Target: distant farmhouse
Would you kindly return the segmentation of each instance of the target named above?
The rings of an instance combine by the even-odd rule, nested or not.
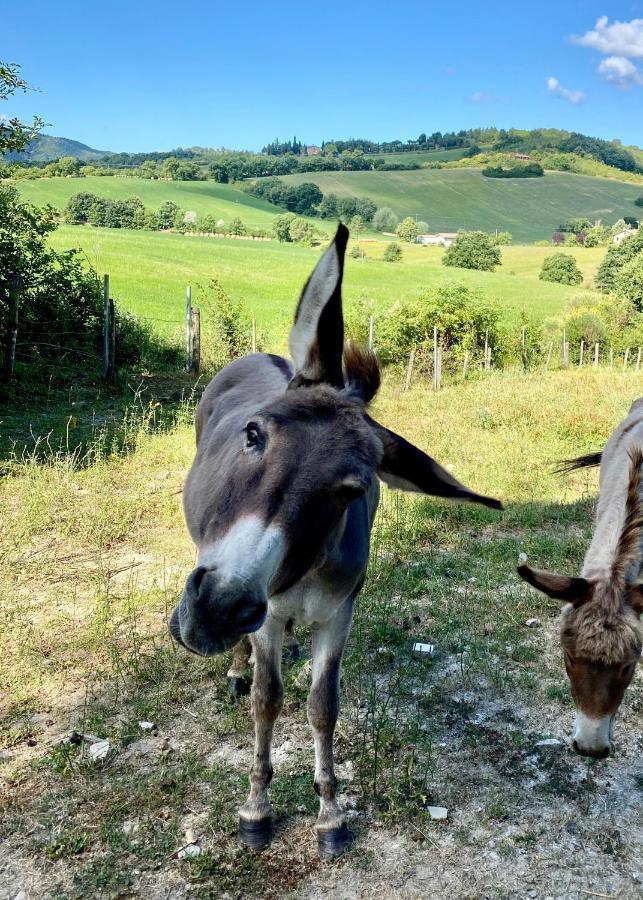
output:
[[[308,156],[317,156],[321,155],[321,147],[314,145],[310,145],[305,147],[305,154]]]
[[[527,161],[531,158],[529,154],[521,153],[516,152],[518,153],[514,153],[514,158],[518,160],[523,160]]]
[[[627,228],[619,232],[613,236],[612,241],[613,245],[620,245],[623,241],[627,239],[636,233],[636,229],[631,228]]]
[[[428,234],[420,234],[417,238],[417,243],[430,246],[441,246],[448,247],[452,245],[458,236],[456,232],[440,232],[442,233]]]

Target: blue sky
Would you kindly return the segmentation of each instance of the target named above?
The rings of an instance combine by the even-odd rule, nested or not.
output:
[[[420,133],[492,124],[501,127],[558,127],[643,145],[643,2],[496,2],[407,2],[403,4],[368,2],[244,2],[113,2],[100,4],[21,1],[4,8],[0,28],[0,58],[21,63],[24,77],[39,90],[1,104],[0,114],[27,117],[38,112],[49,124],[48,133],[71,137],[101,149],[137,151],[196,145],[257,149],[273,138],[296,136],[310,143],[353,136],[386,139],[415,137]]]

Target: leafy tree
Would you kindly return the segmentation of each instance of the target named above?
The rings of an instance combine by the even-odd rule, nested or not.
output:
[[[540,280],[570,285],[580,284],[583,279],[582,273],[579,268],[574,257],[570,255],[562,253],[556,253],[544,259],[539,276]]]
[[[460,232],[452,245],[448,247],[442,259],[443,265],[488,271],[492,271],[501,263],[501,255],[499,247],[495,245],[491,237],[480,231]]]
[[[592,224],[588,218],[584,217],[570,218],[561,229],[563,231],[570,232],[573,234],[578,234],[587,232],[592,226]]]
[[[396,229],[396,235],[402,240],[411,243],[415,242],[419,233],[418,225],[412,217],[407,217],[399,223]]]
[[[311,246],[316,235],[317,231],[311,223],[302,218],[294,217],[289,226],[289,232],[290,240],[307,246]]]
[[[235,217],[230,224],[229,233],[236,236],[241,236],[246,234],[247,230],[245,225],[239,217]]]
[[[88,223],[89,213],[96,198],[91,192],[79,192],[69,198],[64,210],[64,220],[70,224],[83,224]]]
[[[385,249],[383,256],[383,260],[387,262],[397,262],[401,260],[403,253],[401,245],[397,242],[390,242]]]
[[[358,215],[354,215],[350,221],[349,225],[349,229],[354,235],[358,235],[364,231],[365,225],[363,218]]]
[[[623,216],[623,220],[626,226],[634,229],[638,229],[639,225],[639,220],[634,217],[630,216]]]
[[[596,222],[585,234],[584,246],[589,248],[601,246],[607,242],[610,233],[608,228]]]
[[[390,207],[382,207],[377,209],[373,217],[373,228],[378,231],[383,232],[390,232],[394,231],[398,223],[398,218]]]
[[[501,231],[492,235],[492,239],[497,246],[510,246],[513,240],[513,236],[510,232],[506,231]]]
[[[41,118],[35,116],[31,125],[22,122],[16,117],[8,120],[4,117],[0,117],[0,157],[6,152],[23,150],[45,124]],[[20,77],[20,66],[15,63],[5,63],[0,61],[0,100],[6,100],[17,91],[28,91],[28,83]]]
[[[418,220],[416,224],[417,224],[418,232],[420,234],[425,234],[429,232],[429,225],[426,221],[422,220]]]
[[[330,218],[338,218],[337,195],[331,193],[323,196],[323,198],[318,207],[318,214],[320,217],[325,219]]]
[[[619,244],[610,246],[598,270],[595,281],[598,288],[605,293],[615,292],[617,279],[622,268],[635,256],[643,251],[643,229],[639,230]]]
[[[635,199],[634,204],[639,207],[643,207],[643,194]]]
[[[630,301],[639,311],[643,311],[643,251],[635,255],[622,267],[615,280],[616,292],[621,296]]]
[[[180,211],[178,205],[172,201],[165,201],[160,207],[158,211],[159,224],[160,230],[166,230],[174,227],[177,215]]]
[[[272,224],[273,231],[278,241],[283,242],[290,242],[292,239],[290,233],[290,225],[296,218],[295,213],[286,213],[275,217]]]
[[[175,157],[169,157],[165,159],[164,158],[161,169],[161,173],[164,178],[168,178],[175,181],[178,177],[178,174],[180,170],[180,161]]]
[[[207,368],[218,370],[235,359],[245,354],[248,350],[251,331],[251,317],[241,303],[233,300],[226,292],[218,279],[214,278],[205,286],[200,288],[201,294],[199,302],[202,309],[202,327],[205,339],[202,343],[202,360]]]
[[[56,164],[55,163],[58,175],[70,177],[78,175],[80,171],[80,164],[78,158],[67,156],[59,159]]]
[[[141,178],[154,179],[158,177],[159,173],[158,164],[152,160],[145,160],[139,168],[139,175]]]

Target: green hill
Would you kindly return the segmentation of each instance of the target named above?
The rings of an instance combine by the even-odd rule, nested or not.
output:
[[[61,210],[73,194],[85,191],[113,200],[123,200],[133,196],[139,197],[147,208],[156,209],[165,201],[173,201],[182,209],[195,212],[199,215],[213,215],[228,222],[235,217],[240,217],[247,226],[270,229],[274,216],[284,211],[267,202],[254,197],[233,185],[219,183],[212,181],[165,181],[116,176],[109,177],[90,176],[82,178],[51,177],[34,180],[20,180],[16,183],[23,197],[36,205],[50,204]]]
[[[283,180],[289,183],[315,182],[323,192],[341,195],[368,196],[379,206],[390,206],[399,217],[410,215],[428,222],[432,231],[455,231],[459,229],[509,230],[517,241],[525,242],[548,238],[560,223],[571,217],[584,216],[611,224],[624,215],[636,215],[638,209],[633,202],[641,193],[641,185],[602,178],[563,173],[548,173],[542,178],[520,179],[491,179],[483,177],[479,169],[464,168],[460,169],[425,169],[410,171],[383,171],[306,173],[284,176]]]
[[[109,151],[97,150],[77,141],[68,138],[39,134],[31,140],[25,149],[19,152],[15,151],[6,154],[5,158],[12,161],[41,163],[67,156],[74,157],[84,161],[90,161],[97,160],[109,153]]]

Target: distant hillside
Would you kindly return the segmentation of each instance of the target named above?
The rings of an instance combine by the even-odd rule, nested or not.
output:
[[[97,150],[77,141],[66,138],[40,134],[33,139],[22,152],[8,152],[4,158],[12,161],[42,163],[68,156],[77,158],[83,161],[92,161],[108,155],[109,151]]]

